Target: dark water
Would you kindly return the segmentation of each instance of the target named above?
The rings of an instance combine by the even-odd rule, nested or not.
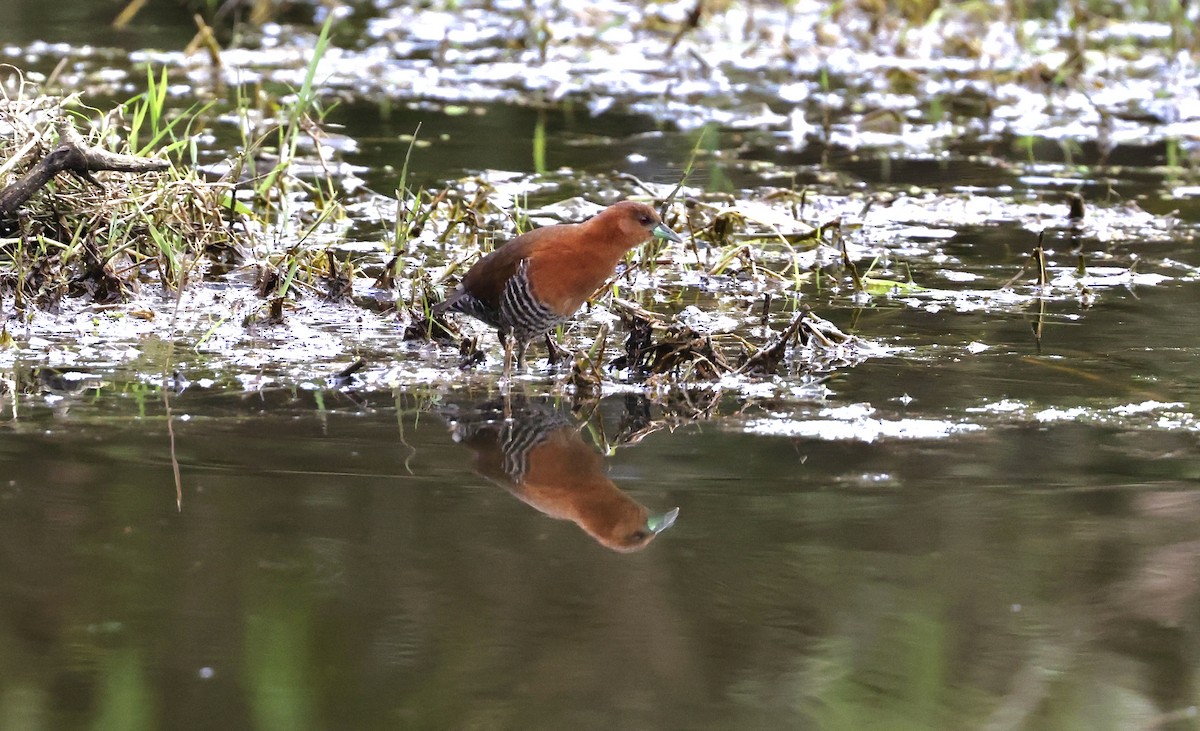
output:
[[[39,42],[69,44],[76,47],[99,47],[115,49],[177,48],[186,44],[197,31],[191,17],[178,3],[149,2],[134,16],[135,21],[122,31],[111,26],[129,2],[125,0],[99,0],[95,2],[67,2],[47,3],[30,0],[11,0],[6,6],[6,21],[0,29],[0,42],[24,45]]]

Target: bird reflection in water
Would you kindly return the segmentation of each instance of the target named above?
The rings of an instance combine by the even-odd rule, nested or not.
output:
[[[655,515],[618,488],[605,474],[603,457],[584,440],[580,433],[582,427],[547,403],[518,397],[507,406],[502,401],[488,402],[448,417],[453,438],[474,451],[476,472],[504,487],[521,500],[549,516],[574,522],[604,547],[621,552],[639,551],[675,522],[679,508]],[[511,418],[505,419],[505,411],[510,408]]]

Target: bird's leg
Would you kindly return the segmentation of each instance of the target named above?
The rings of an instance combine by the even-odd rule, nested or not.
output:
[[[512,373],[512,366],[514,343],[515,339],[512,332],[505,333],[501,331],[499,336],[504,347],[504,352],[503,387],[507,392]]]
[[[548,351],[547,364],[553,368],[562,360],[568,359],[573,354],[568,349],[560,347],[554,340],[551,333],[547,332],[545,338]]]
[[[504,357],[504,368],[501,387],[503,402],[503,414],[506,423],[512,421],[511,390],[512,363],[514,355],[514,347],[515,335],[511,329],[507,333],[500,331],[500,337],[505,350]]]
[[[519,341],[516,346],[516,366],[519,372],[523,372],[524,364],[523,364],[525,352],[528,346],[528,341]]]

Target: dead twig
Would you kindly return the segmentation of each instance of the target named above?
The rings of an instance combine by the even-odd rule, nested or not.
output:
[[[162,171],[169,167],[169,162],[114,153],[86,144],[69,119],[61,118],[56,124],[60,143],[39,161],[23,176],[0,192],[0,218],[10,220],[14,218],[21,206],[60,172],[69,172],[98,187],[104,186],[92,176],[92,172],[109,171],[140,173]]]

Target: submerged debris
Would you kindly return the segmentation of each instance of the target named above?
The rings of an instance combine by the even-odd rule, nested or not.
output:
[[[349,265],[340,268],[337,259],[331,251],[327,251],[326,255],[328,263],[328,275],[322,278],[322,282],[326,299],[332,302],[343,302],[351,299],[353,292],[353,267]]]
[[[76,271],[71,277],[68,292],[73,295],[88,295],[95,303],[108,304],[123,301],[127,290],[136,288],[136,280],[125,280],[120,277],[113,265],[114,259],[118,257],[124,262],[128,259],[119,251],[111,257],[102,257],[93,240],[85,240],[81,248],[81,256],[77,262]],[[133,268],[127,264],[126,269]]]
[[[834,325],[806,309],[795,313],[785,329],[773,333],[763,345],[754,350],[743,340],[737,339],[737,354],[732,360],[714,342],[714,337],[676,319],[668,322],[630,302],[615,300],[628,330],[624,354],[613,360],[611,366],[619,370],[628,370],[641,378],[669,375],[678,380],[716,380],[725,375],[764,376],[776,373],[789,354],[797,367],[812,371],[828,370],[834,362],[846,363],[861,345],[858,338],[843,332]],[[655,339],[655,329],[663,333]]]
[[[261,264],[256,267],[255,289],[259,297],[264,298],[272,297],[277,294],[286,278],[286,274],[274,267],[269,267]]]
[[[363,370],[367,365],[365,360],[360,358],[331,376],[328,377],[327,381],[330,386],[334,388],[341,388],[347,386],[353,382],[353,378],[355,374]]]
[[[806,346],[805,355],[807,364],[814,368],[827,368],[827,364],[834,359],[843,359],[847,351],[855,347],[856,338],[843,332],[830,322],[822,319],[805,309],[795,314],[787,327],[754,353],[744,358],[737,370],[738,374],[753,375],[767,375],[777,372],[788,351],[789,344]]]
[[[459,354],[459,369],[465,369],[477,365],[485,361],[486,357],[475,338],[464,338],[460,341]]]

